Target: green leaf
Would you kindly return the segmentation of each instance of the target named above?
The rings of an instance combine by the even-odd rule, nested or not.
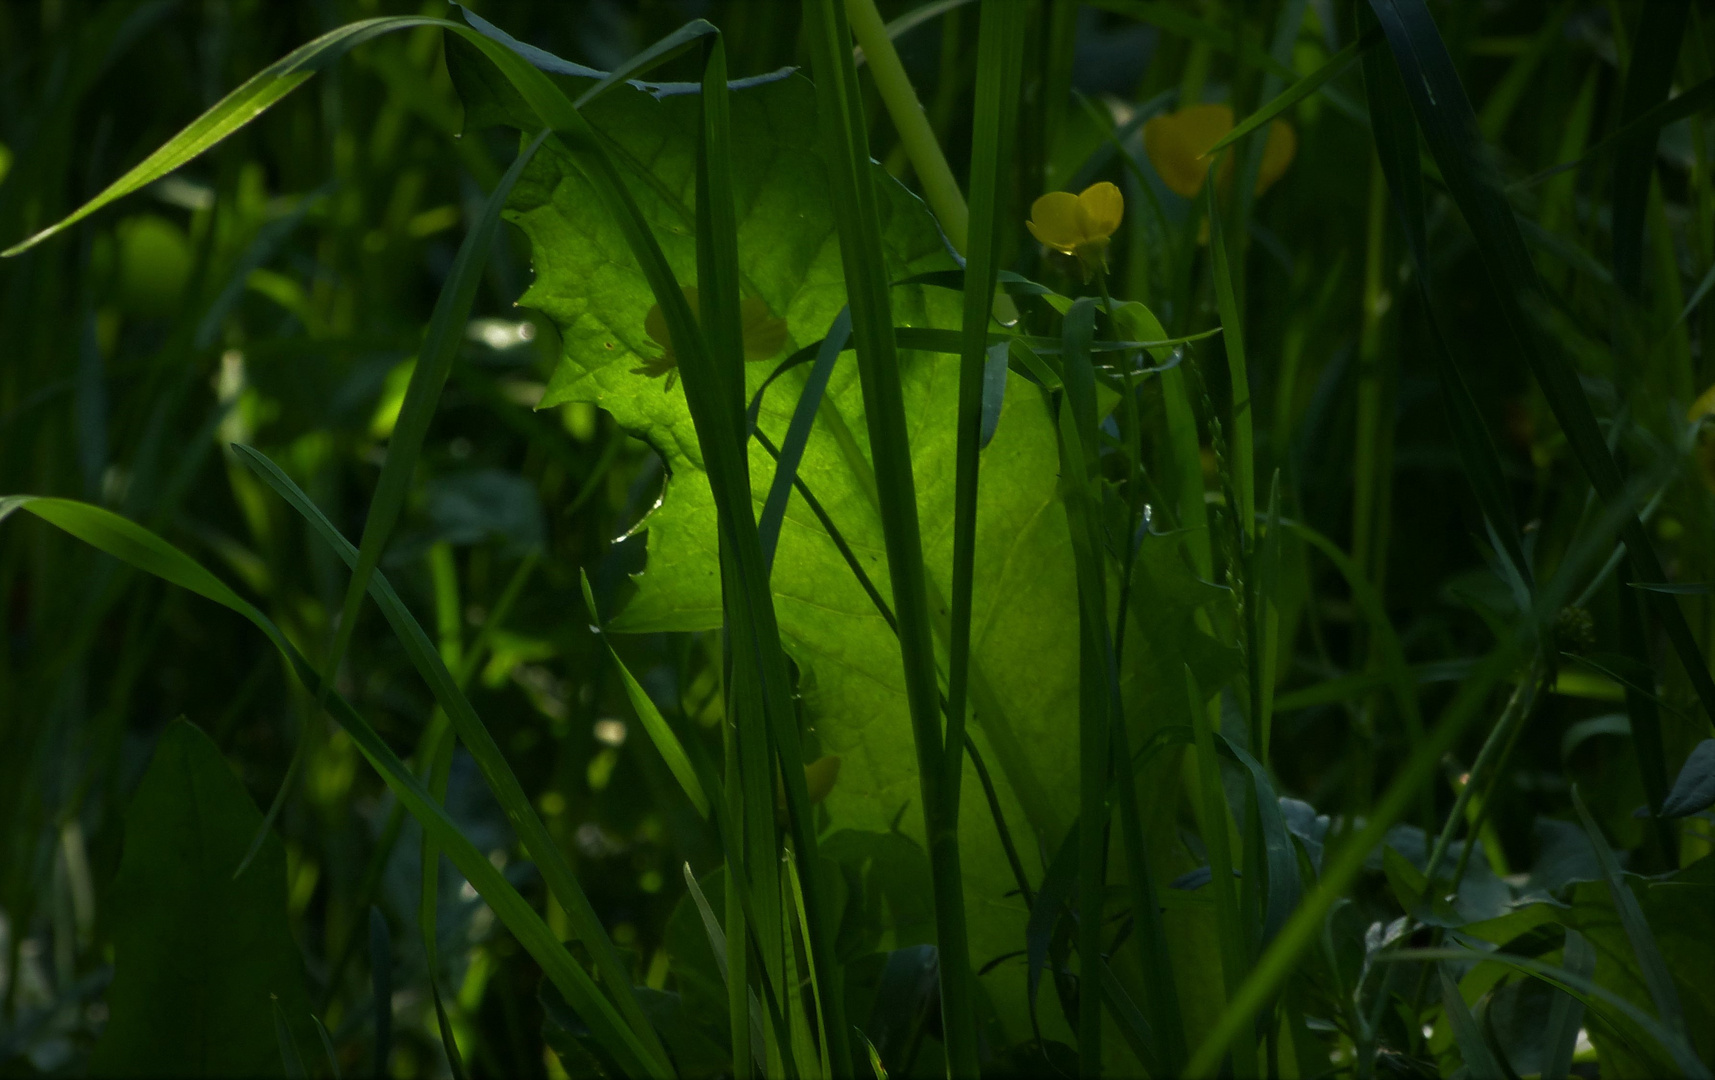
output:
[[[1625,882],[1617,860],[1574,785],[1571,790],[1572,802],[1607,881],[1614,905],[1659,1016],[1665,1026],[1676,1034],[1683,1035],[1685,1031],[1684,1012],[1667,965],[1655,936],[1636,898]]]
[[[1695,1071],[1686,1067],[1686,1059],[1701,1056],[1706,1066],[1715,1053],[1708,1034],[1715,1031],[1715,988],[1708,975],[1715,967],[1715,859],[1708,856],[1669,874],[1647,877],[1626,873],[1619,878],[1630,902],[1626,905],[1606,880],[1577,883],[1565,894],[1571,908],[1554,907],[1556,920],[1584,937],[1594,955],[1591,979],[1598,986],[1643,1014],[1647,1022],[1600,1004],[1593,1004],[1585,1025],[1604,1063],[1604,1073],[1624,1077],[1643,1077]],[[1635,907],[1637,918],[1648,927],[1683,1013],[1684,1029],[1673,1031],[1656,1007],[1652,984],[1630,935],[1623,907]]]
[[[91,1060],[91,1072],[105,1076],[172,1075],[189,1076],[281,1075],[285,1049],[296,1059],[295,1036],[276,1036],[273,1003],[303,1026],[310,1012],[299,952],[287,926],[285,849],[271,832],[249,870],[235,881],[231,876],[262,816],[209,736],[182,719],[168,725],[126,815],[124,852],[113,892],[115,978],[107,997],[111,1017]]]
[[[1679,774],[1661,807],[1662,816],[1670,818],[1686,817],[1715,805],[1715,739],[1705,739],[1698,743],[1687,758]]]
[[[647,519],[649,560],[632,602],[609,620],[609,631],[709,630],[722,625],[717,514],[685,395],[638,369],[662,352],[643,327],[655,299],[583,173],[549,143],[517,183],[509,215],[531,239],[538,276],[522,302],[548,313],[561,328],[566,353],[543,402],[593,401],[662,454],[669,476],[661,502]],[[982,453],[972,651],[973,737],[992,769],[1003,814],[1026,831],[1021,850],[1056,844],[1076,813],[1076,743],[1060,733],[1077,695],[1077,611],[1053,422],[1038,386],[1009,372],[997,432]],[[799,668],[802,707],[825,752],[842,757],[841,774],[825,805],[841,827],[885,834],[903,807],[900,828],[923,842],[917,769],[898,641],[814,511],[796,494],[786,507],[770,579],[785,648]],[[732,132],[740,287],[787,324],[782,356],[820,341],[847,300],[821,161],[802,144],[817,122],[810,84],[795,77],[732,94]],[[633,195],[680,280],[693,279],[694,99],[650,97],[620,86],[587,110],[621,162]],[[856,365],[835,363],[797,472],[890,605],[892,597]],[[954,357],[906,350],[901,365],[937,656],[947,648],[958,370]],[[979,784],[962,783],[960,841],[975,965],[1018,949],[1026,913]],[[871,166],[889,280],[955,266],[923,205]],[[1190,622],[1189,605],[1174,600],[1157,613],[1183,627],[1184,635],[1143,636],[1121,688],[1128,702],[1153,700],[1152,723],[1186,723],[1183,694],[1159,695],[1150,677],[1182,678],[1183,653],[1208,640]],[[943,289],[908,284],[891,290],[894,324],[944,333],[957,351],[961,296]],[[776,378],[757,415],[758,433],[781,446],[813,365],[803,363]],[[1009,1031],[1029,1031],[1021,969],[1002,964],[981,979]],[[754,445],[749,454],[751,498],[760,504],[775,477],[774,458]],[[747,398],[761,388],[770,364],[745,364]]]
[[[1444,1011],[1453,1029],[1468,1075],[1475,1080],[1503,1080],[1501,1069],[1464,1000],[1457,984],[1448,974],[1446,964],[1437,968]]]

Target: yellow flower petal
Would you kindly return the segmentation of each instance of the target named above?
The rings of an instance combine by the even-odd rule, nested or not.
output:
[[[1121,192],[1114,183],[1103,181],[1086,188],[1078,197],[1078,205],[1082,239],[1087,242],[1093,240],[1105,240],[1116,231],[1122,220],[1124,204]]]
[[[1068,192],[1059,191],[1048,193],[1037,199],[1032,206],[1031,217],[1027,224],[1032,234],[1043,244],[1067,254],[1072,253],[1084,238],[1080,226],[1080,203],[1078,197]]]
[[[767,360],[778,354],[786,342],[787,328],[785,321],[774,316],[764,301],[755,297],[745,297],[741,303],[741,318],[743,341],[743,351],[746,361],[758,361]]]
[[[645,332],[663,351],[663,360],[671,364],[676,363],[676,356],[670,332],[661,306],[657,303],[651,307],[646,316],[644,326]],[[697,309],[697,299],[695,287],[684,287],[683,291],[694,314]]]
[[[1715,385],[1711,385],[1694,401],[1687,414],[1687,420],[1700,428],[1693,450],[1693,457],[1706,485],[1711,491],[1715,491]]]
[[[747,361],[768,360],[779,353],[787,338],[787,323],[773,315],[765,302],[755,297],[744,297],[741,302],[741,322],[744,356]],[[676,367],[677,359],[670,332],[660,305],[652,305],[645,319],[645,332],[663,350],[660,359],[646,359],[644,367],[632,370],[654,377]],[[682,291],[695,319],[700,322],[699,292],[695,286],[683,286]]]
[[[1711,384],[1693,403],[1687,413],[1687,421],[1694,424],[1706,417],[1715,416],[1715,384]]]
[[[1271,123],[1257,179],[1256,194],[1260,195],[1283,175],[1294,158],[1297,144],[1296,133],[1290,124],[1282,120],[1276,120]]]
[[[1202,156],[1233,127],[1232,109],[1223,103],[1191,106],[1168,115],[1154,117],[1144,125],[1145,148],[1153,166],[1168,188],[1183,197],[1190,198],[1200,193],[1210,162]]]

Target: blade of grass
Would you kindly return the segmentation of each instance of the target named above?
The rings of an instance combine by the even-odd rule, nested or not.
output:
[[[431,834],[425,829],[420,849],[421,886],[418,915],[420,932],[425,949],[426,975],[434,1004],[438,1029],[450,1071],[456,1080],[463,1080],[465,1073],[456,1038],[439,989],[438,909],[440,869],[440,848]],[[426,756],[427,789],[438,804],[445,805],[456,741],[454,733],[446,722],[444,710],[438,709],[431,723],[433,734],[426,736],[429,746]],[[378,1069],[377,1075],[387,1075]]]
[[[392,946],[390,933],[385,919],[377,908],[371,906],[369,917],[369,946],[374,1027],[373,1062],[374,1074],[379,1077],[389,1075],[392,1046]]]
[[[1627,122],[1586,150],[1576,158],[1556,165],[1508,186],[1517,189],[1533,187],[1563,173],[1577,169],[1613,151],[1632,144],[1667,125],[1704,110],[1715,100],[1715,77],[1692,86],[1673,98],[1661,102]]]
[[[294,50],[233,90],[174,137],[71,214],[0,253],[0,257],[14,257],[61,232],[114,201],[174,172],[265,112],[316,73],[359,44],[389,32],[410,27],[443,24],[439,19],[405,16],[362,20],[337,28]]]
[[[652,742],[685,793],[702,817],[708,818],[710,811],[709,801],[686,755],[684,747],[646,691],[630,672],[608,638],[599,616],[587,572],[579,572],[586,606],[592,620],[591,629],[601,638],[620,673],[627,695]]]
[[[1096,392],[1088,345],[1094,333],[1095,300],[1086,297],[1075,302],[1063,320],[1064,391],[1057,411],[1062,485],[1072,545],[1079,607],[1078,745],[1079,749],[1078,904],[1077,938],[1081,983],[1094,989],[1103,954],[1102,930],[1105,868],[1109,818],[1106,788],[1112,720],[1109,714],[1111,666],[1106,610],[1105,549],[1101,542],[1099,502],[1090,489],[1100,481],[1093,474],[1096,458]],[[1101,1014],[1099,1000],[1091,994],[1080,996],[1077,1027],[1079,1064],[1086,1076],[1101,1074]]]
[[[1214,744],[1213,720],[1208,703],[1189,665],[1184,670],[1195,742],[1199,783],[1203,803],[1201,813],[1203,839],[1209,855],[1220,942],[1220,950],[1225,997],[1230,1004],[1237,996],[1249,966],[1244,949],[1249,935],[1240,921],[1239,907],[1233,884],[1232,826]],[[1233,1076],[1243,1078],[1258,1075],[1254,1024],[1248,1020],[1236,1028],[1231,1042]]]
[[[816,83],[824,149],[859,362],[859,373],[882,521],[919,771],[931,868],[947,1066],[954,1075],[979,1074],[972,972],[966,931],[958,832],[958,803],[945,798],[938,683],[915,492],[885,264],[863,114],[844,11],[834,0],[804,0],[804,25]]]
[[[1684,1012],[1678,993],[1654,935],[1635,896],[1626,882],[1616,858],[1574,784],[1571,789],[1571,799],[1592,850],[1603,873],[1622,926],[1630,943],[1644,982],[1656,1007],[1657,1014],[1666,1028],[1680,1038],[1686,1035]]]
[[[1688,0],[1655,0],[1641,7],[1640,20],[1627,66],[1621,105],[1622,125],[1667,101],[1690,9]],[[1614,275],[1621,288],[1636,298],[1642,285],[1645,210],[1650,180],[1654,173],[1659,130],[1644,129],[1617,148],[1611,198]]]
[[[1467,221],[1492,282],[1503,317],[1535,377],[1578,462],[1603,501],[1612,505],[1622,498],[1626,481],[1603,439],[1594,411],[1567,357],[1546,341],[1530,310],[1542,306],[1542,288],[1515,216],[1486,160],[1473,113],[1441,36],[1422,0],[1371,0],[1403,79],[1414,112],[1453,199]],[[1715,725],[1715,683],[1683,613],[1673,597],[1651,593],[1650,600],[1703,705],[1707,720]],[[1663,582],[1667,577],[1642,525],[1634,516],[1621,531],[1640,582]]]
[[[285,1075],[292,1080],[307,1080],[308,1072],[281,1006],[277,997],[270,995],[276,1037],[280,1052]]]
[[[531,906],[475,846],[355,709],[336,691],[329,692],[329,710],[394,793],[435,838],[461,872],[585,1020],[594,1036],[619,1060],[642,1075],[666,1078],[673,1074],[664,1056],[653,1057],[639,1032],[631,1028],[583,968],[569,955]],[[0,497],[0,520],[21,508],[132,566],[212,600],[247,619],[275,645],[310,692],[319,692],[323,680],[267,615],[245,601],[199,563],[143,527],[103,509],[70,500],[25,496]]]
[[[329,1074],[335,1080],[342,1080],[341,1072],[331,1037],[321,1019],[312,1014],[311,1018],[315,1026],[329,1066]],[[464,1080],[461,1076],[456,1080]]]
[[[1491,436],[1449,348],[1430,292],[1431,270],[1428,251],[1422,171],[1419,165],[1418,129],[1398,66],[1385,50],[1365,55],[1363,66],[1376,151],[1413,264],[1417,283],[1434,340],[1433,356],[1443,404],[1454,435],[1454,443],[1480,509],[1520,578],[1528,584],[1532,578],[1499,458]],[[1372,13],[1362,4],[1357,5],[1360,23],[1380,33]]]
[[[1444,962],[1438,969],[1443,1009],[1451,1027],[1467,1073],[1474,1080],[1503,1080],[1501,1068],[1483,1037],[1482,1033],[1465,1002],[1457,984],[1449,975]]]
[[[750,492],[739,305],[738,238],[732,187],[732,152],[725,52],[720,37],[705,39],[701,122],[697,160],[697,262],[709,337],[680,355],[686,394],[715,493],[722,531],[723,582],[730,592],[723,597],[734,658],[735,715],[740,725],[745,828],[754,839],[748,865],[757,889],[766,891],[765,923],[755,929],[767,975],[777,983],[783,996],[795,994],[795,983],[785,983],[781,962],[790,919],[783,907],[773,815],[776,768],[785,786],[788,828],[810,918],[808,951],[826,994],[834,1059],[844,1065],[850,1058],[831,912],[826,907],[814,822],[803,773],[803,751]],[[650,232],[625,190],[610,180],[619,199],[614,208],[630,216],[662,283],[650,282],[658,297],[673,278]],[[788,1071],[802,1070],[809,1063],[796,1060],[788,1028],[774,1027]],[[605,157],[591,157],[599,170],[612,171]]]
[[[877,89],[898,132],[929,205],[934,210],[949,241],[961,252],[966,251],[970,216],[965,200],[888,34],[874,0],[842,0],[853,37],[862,48]],[[979,79],[981,67],[981,47],[979,38]]]
[[[1255,501],[1253,430],[1242,321],[1236,298],[1219,212],[1215,202],[1216,183],[1204,183],[1205,209],[1210,226],[1209,242],[1217,304],[1231,381],[1232,439],[1231,459],[1239,503],[1237,511],[1243,535],[1248,538],[1254,537]]]
[[[835,363],[850,340],[851,315],[849,307],[843,307],[817,350],[813,368],[802,390],[777,457],[776,470],[758,522],[759,538],[766,562],[771,569],[781,526],[791,493],[797,478],[798,468]]]
[[[976,549],[980,454],[984,440],[989,327],[994,303],[1001,237],[1000,212],[1010,204],[1009,179],[1022,77],[1022,52],[1025,10],[1019,5],[989,5],[981,11],[970,179],[970,216],[964,282],[957,424],[946,726],[942,755],[944,797],[956,807],[960,797],[967,708]],[[859,4],[874,9],[871,0],[858,0]]]
[[[1247,135],[1267,124],[1323,86],[1341,75],[1382,37],[1378,30],[1364,33],[1356,40],[1336,53],[1315,71],[1300,78],[1290,86],[1238,124],[1204,153],[1206,157],[1210,157]]]
[[[1296,856],[1279,803],[1278,795],[1265,767],[1243,748],[1217,732],[1214,736],[1217,748],[1238,762],[1249,774],[1260,820],[1267,874],[1267,903],[1261,943],[1265,948],[1289,918],[1299,899],[1302,889]]]
[[[1544,1053],[1541,1074],[1542,1080],[1567,1080],[1586,1006],[1580,998],[1563,990],[1558,990],[1551,1004],[1544,1040]],[[1569,927],[1565,931],[1562,961],[1566,971],[1577,979],[1587,981],[1595,973],[1596,951],[1579,932]]]

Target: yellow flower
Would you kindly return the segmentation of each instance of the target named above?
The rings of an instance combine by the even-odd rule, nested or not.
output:
[[[1693,454],[1707,486],[1715,492],[1715,385],[1711,385],[1692,405],[1687,414],[1687,419],[1698,432],[1693,448]]]
[[[1121,223],[1124,207],[1122,194],[1114,184],[1104,181],[1090,186],[1077,196],[1064,191],[1048,193],[1035,200],[1027,226],[1033,235],[1047,247],[1078,258],[1087,278],[1096,271],[1106,269],[1106,251],[1111,237]]]
[[[1145,147],[1154,169],[1169,189],[1186,198],[1196,197],[1203,185],[1210,163],[1205,156],[1211,148],[1229,133],[1234,125],[1232,109],[1225,104],[1202,104],[1150,119],[1144,126]],[[1260,195],[1286,171],[1296,153],[1296,133],[1289,123],[1278,119],[1271,122],[1254,193]],[[1234,167],[1234,155],[1226,154],[1219,167],[1217,181],[1224,191],[1230,185]]]
[[[744,359],[753,362],[768,360],[778,354],[787,341],[787,324],[772,314],[765,302],[755,297],[744,297],[740,309]],[[652,306],[645,319],[645,332],[663,351],[659,358],[644,357],[642,366],[632,369],[633,373],[654,377],[670,375],[665,388],[671,388],[678,361],[669,329],[660,304]],[[694,317],[700,318],[698,289],[694,286],[683,286],[682,290]]]

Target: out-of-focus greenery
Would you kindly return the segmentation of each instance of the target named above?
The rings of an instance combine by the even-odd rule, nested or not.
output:
[[[1341,2],[985,1],[1026,7],[1020,130],[999,230],[999,262],[1066,295],[1016,297],[1042,368],[1014,360],[985,472],[976,661],[989,669],[973,722],[1012,836],[996,831],[983,785],[966,782],[960,831],[986,1073],[1074,1070],[1080,996],[1070,922],[1030,917],[1079,806],[1077,589],[1065,526],[1065,447],[1031,377],[1052,368],[1072,296],[1113,295],[1097,336],[1137,341],[1226,329],[1173,354],[1137,394],[1105,368],[1092,479],[1131,644],[1116,692],[1147,780],[1140,814],[1166,912],[1172,971],[1138,966],[1126,898],[1110,883],[1112,982],[1148,1008],[1162,979],[1175,984],[1195,1052],[1286,915],[1283,866],[1308,894],[1349,837],[1376,816],[1458,691],[1531,624],[1535,584],[1509,575],[1506,532],[1473,492],[1470,433],[1449,419],[1444,366],[1451,358],[1489,435],[1529,569],[1562,590],[1550,640],[1515,658],[1326,921],[1326,934],[1246,1036],[1280,1072],[1484,1069],[1542,1072],[1568,998],[1499,965],[1434,967],[1378,960],[1390,947],[1495,947],[1592,977],[1650,1023],[1597,1001],[1575,1067],[1620,1076],[1710,1063],[1710,815],[1649,816],[1711,728],[1707,705],[1645,596],[1679,604],[1706,669],[1715,654],[1715,329],[1711,106],[1545,180],[1630,119],[1645,6],[1577,0],[1429,4],[1546,289],[1529,314],[1592,404],[1675,591],[1633,589],[1607,562],[1615,533],[1550,402],[1521,358],[1487,262],[1495,236],[1470,218],[1430,136],[1421,152],[1429,262],[1414,263],[1375,144],[1386,136],[1370,55],[1295,104],[1203,193],[1201,148],[1360,37],[1370,10]],[[356,543],[435,306],[463,237],[520,146],[502,108],[481,98],[434,27],[368,40],[209,154],[0,266],[0,493],[76,498],[142,524],[217,573],[315,664],[330,655],[348,577],[343,563],[230,445],[260,449]],[[698,767],[722,760],[727,694],[714,512],[662,316],[605,205],[550,143],[524,172],[484,278],[381,569],[430,635],[577,875],[684,1075],[728,1071],[726,996],[684,868],[728,921],[722,843],[655,735],[672,730]],[[127,831],[187,813],[158,805],[170,766],[212,760],[177,716],[202,728],[284,844],[284,912],[330,1052],[345,1072],[368,1069],[379,1041],[396,1076],[449,1075],[434,985],[467,1068],[480,1075],[564,1075],[596,1062],[534,962],[452,865],[441,864],[434,959],[418,937],[421,834],[342,729],[246,619],[13,512],[0,539],[0,1073],[26,1075],[120,1068],[94,1048],[129,991],[113,950],[148,927],[177,942],[187,926],[125,909],[149,876]],[[783,529],[772,584],[807,730],[816,812],[839,893],[850,1019],[894,1076],[942,1072],[928,863],[895,637],[800,496]],[[28,2],[0,5],[0,245],[60,221],[246,78],[320,33],[375,14],[457,15],[442,2]],[[846,300],[811,85],[801,76],[734,93],[737,189],[795,215],[741,225],[739,274],[769,310],[746,328],[749,391],[788,353],[817,344]],[[718,25],[735,79],[811,62],[798,5],[781,0],[489,0],[468,7],[524,43],[607,71],[696,16]],[[676,271],[693,280],[697,104],[622,87],[587,113],[626,166]],[[879,4],[956,179],[970,169],[979,5]],[[404,757],[438,708],[400,640],[368,609],[333,686]],[[887,593],[883,517],[831,423],[866,406],[847,353],[800,471]],[[948,421],[912,429],[933,587],[950,567],[954,358],[907,352],[906,407]],[[862,108],[884,182],[885,255],[896,274],[952,269],[908,152],[865,65]],[[447,813],[565,941],[575,936],[471,757],[460,747],[447,773]],[[1037,195],[1102,181],[1124,193],[1124,224],[1046,251],[1025,227]],[[1640,268],[1615,270],[1617,161],[1645,159]],[[1690,6],[1668,92],[1706,91],[1715,66],[1715,18]],[[896,324],[956,330],[957,294],[918,284],[892,293]],[[1482,747],[1496,754],[1462,811],[1475,840],[1423,874]],[[1112,999],[1102,1060],[1118,1075],[1149,1059]],[[781,443],[804,374],[773,382],[758,430]],[[1656,1019],[1675,1035],[1657,974],[1677,990],[1691,1064],[1647,1041]],[[326,1074],[319,1036],[294,1014],[283,1037]],[[989,705],[1017,707],[1011,745],[982,724]],[[1026,950],[1050,967],[1025,1020]],[[1234,852],[1208,838],[1226,790]],[[377,1036],[375,987],[390,988],[391,1042]],[[1182,689],[1186,671],[1216,703],[1214,726]],[[275,881],[282,855],[269,836],[253,872]],[[694,53],[648,77],[699,79]],[[1130,884],[1116,823],[1108,879]],[[774,459],[751,454],[759,511]],[[199,846],[237,869],[227,831]],[[1248,503],[1268,546],[1233,528]]]

